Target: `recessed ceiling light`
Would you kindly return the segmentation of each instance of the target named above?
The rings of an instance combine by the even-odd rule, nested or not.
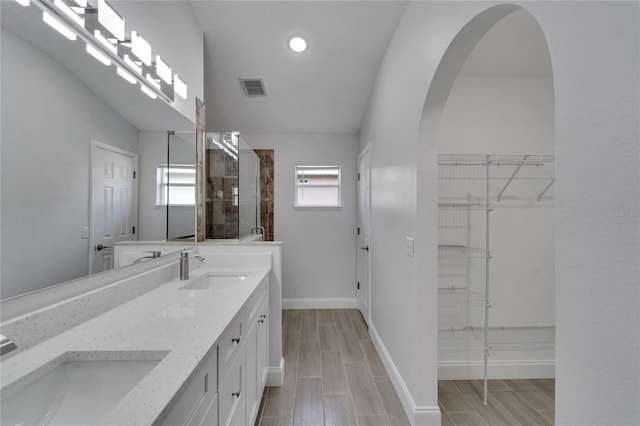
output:
[[[299,36],[294,36],[289,39],[289,40],[288,44],[291,50],[292,50],[297,53],[300,53],[306,50],[307,46],[307,43],[305,39]]]

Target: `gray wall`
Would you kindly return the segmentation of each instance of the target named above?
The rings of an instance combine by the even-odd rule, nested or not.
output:
[[[357,135],[302,134],[244,134],[247,143],[254,148],[274,149],[274,183],[275,211],[274,216],[275,240],[283,242],[283,301],[286,305],[293,299],[336,299],[355,298],[356,266],[356,179]],[[294,208],[294,170],[296,165],[340,165],[342,175],[342,208]]]

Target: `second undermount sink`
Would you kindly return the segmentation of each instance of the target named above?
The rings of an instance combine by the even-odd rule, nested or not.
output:
[[[234,286],[245,281],[249,275],[244,273],[229,274],[215,273],[211,273],[195,279],[190,283],[180,288],[182,290],[201,290],[223,288]]]
[[[84,360],[76,353],[66,354],[44,366],[33,373],[37,378],[19,389],[2,389],[2,407],[0,423],[4,426],[16,425],[64,425],[64,426],[97,424],[158,364],[166,352],[142,354],[144,359],[135,359],[129,354],[123,359],[109,359],[109,355],[97,360],[94,352],[91,360]]]

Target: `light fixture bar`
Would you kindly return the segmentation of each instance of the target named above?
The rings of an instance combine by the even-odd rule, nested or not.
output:
[[[150,66],[152,65],[152,60],[151,47],[149,43],[142,37],[138,35],[136,31],[131,31],[131,47],[132,53],[142,61],[145,65]]]
[[[142,75],[142,66],[138,64],[127,55],[124,55],[123,59],[125,63],[133,69],[139,74]]]
[[[105,47],[115,55],[117,55],[117,47],[101,34],[100,30],[96,29],[94,33],[95,38]]]
[[[123,18],[104,0],[98,0],[98,21],[103,26],[115,37],[121,41],[125,39],[125,23]]]
[[[187,84],[180,78],[178,74],[174,74],[174,92],[182,98],[186,100],[187,98]]]
[[[132,75],[120,67],[117,67],[117,74],[125,80],[131,84],[135,84],[137,83],[137,79]]]
[[[168,84],[172,84],[172,72],[171,68],[167,63],[163,61],[160,55],[156,55],[156,72],[158,76]]]
[[[28,7],[30,4],[30,0],[16,0],[16,2],[22,6]]]
[[[147,87],[143,85],[141,85],[141,91],[151,98],[152,99],[156,99],[157,97],[157,96],[152,90]]]
[[[92,56],[104,65],[109,66],[111,65],[111,60],[101,52],[98,50],[93,46],[87,43],[86,47],[86,51]]]
[[[147,82],[149,83],[158,90],[161,90],[161,84],[154,78],[151,76],[152,75],[147,73],[146,78]]]
[[[74,42],[77,38],[76,34],[72,31],[66,26],[47,12],[43,11],[43,21],[57,31],[66,38]]]
[[[79,16],[68,6],[61,0],[54,0],[54,5],[78,25],[84,28],[84,18]]]

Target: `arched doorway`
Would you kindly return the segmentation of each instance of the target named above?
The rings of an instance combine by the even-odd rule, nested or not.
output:
[[[513,391],[514,395],[524,387],[511,389],[503,379],[520,379],[513,384],[528,385],[545,401],[532,408],[532,415],[552,423],[553,417],[555,290],[553,212],[554,97],[551,64],[544,34],[534,18],[519,6],[502,5],[486,10],[469,22],[450,45],[439,66],[427,96],[421,121],[420,142],[437,143],[439,156],[430,155],[429,164],[434,170],[422,169],[424,175],[438,181],[438,279],[439,379],[445,379],[442,389],[461,393],[475,389],[465,400],[481,398],[486,405],[490,388]],[[449,420],[446,404],[441,404],[443,421]]]

